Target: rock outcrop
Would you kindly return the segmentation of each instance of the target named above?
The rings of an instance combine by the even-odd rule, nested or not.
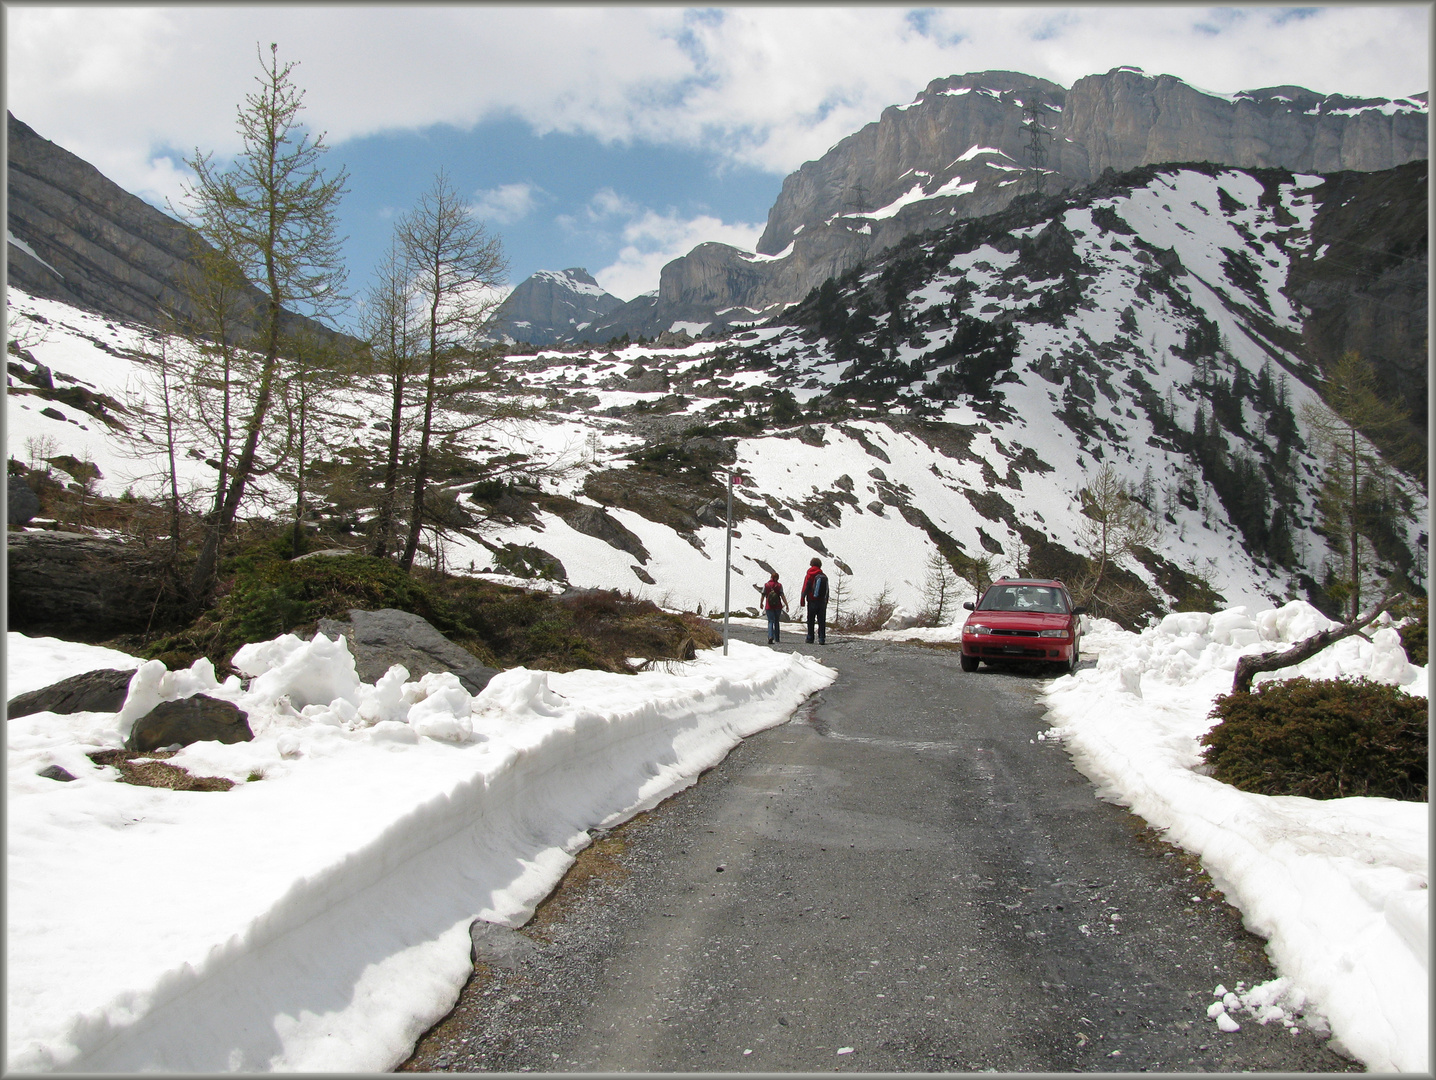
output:
[[[135,544],[66,532],[10,532],[7,537],[9,629],[33,633],[49,633],[78,640],[96,640],[115,633],[143,632],[152,619],[157,626],[170,614],[166,606],[177,594],[169,584],[161,559]]]
[[[451,641],[421,616],[395,609],[368,610],[353,609],[348,622],[326,619],[319,620],[318,632],[332,638],[341,634],[346,638],[361,681],[372,683],[384,675],[392,664],[403,664],[413,680],[432,672],[453,672],[470,694],[477,694],[497,672],[485,666],[463,648]]]
[[[1169,75],[1150,77],[1136,69],[1123,68],[1077,80],[1068,93],[1059,126],[1058,170],[1078,181],[1092,180],[1108,167],[1121,172],[1144,164],[1203,161],[1249,168],[1277,167],[1304,173],[1386,170],[1427,156],[1427,117],[1424,94],[1398,101],[1317,94],[1297,86],[1278,86],[1225,96],[1205,92]]]
[[[842,140],[818,160],[807,162],[785,179],[754,252],[708,242],[663,267],[658,295],[637,299],[594,327],[602,335],[656,333],[681,323],[710,333],[772,316],[827,279],[870,259],[911,234],[998,212],[1021,195],[1050,195],[1143,165],[1174,162],[1206,162],[1243,167],[1278,167],[1308,173],[1387,170],[1427,156],[1426,94],[1394,101],[1319,94],[1286,85],[1221,96],[1200,90],[1170,76],[1152,77],[1130,67],[1080,79],[1070,88],[1016,72],[988,71],[934,80],[911,104],[886,108],[880,119]]]
[[[602,509],[591,505],[574,503],[571,508],[561,511],[559,516],[575,531],[597,538],[615,548],[631,555],[645,566],[651,556],[638,537]]]
[[[7,480],[7,523],[12,526],[22,526],[28,524],[40,511],[39,498],[23,478],[15,475],[8,475]]]
[[[118,712],[123,705],[134,670],[100,669],[75,675],[43,688],[16,696],[7,703],[6,716],[11,719],[44,711],[60,714],[71,714],[79,712]]]
[[[1291,265],[1285,292],[1304,307],[1303,336],[1309,354],[1326,368],[1347,351],[1355,351],[1373,363],[1383,395],[1402,404],[1410,412],[1411,434],[1421,446],[1427,442],[1428,350],[1428,163],[1423,160],[1378,173],[1337,172],[1311,192],[1318,207],[1308,247]]]

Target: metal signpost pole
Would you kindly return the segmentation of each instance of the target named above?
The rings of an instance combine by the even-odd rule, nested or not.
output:
[[[726,534],[725,555],[725,584],[723,634],[723,644],[724,656],[728,655],[731,564],[732,520],[732,493],[734,477],[732,471],[728,469]]]

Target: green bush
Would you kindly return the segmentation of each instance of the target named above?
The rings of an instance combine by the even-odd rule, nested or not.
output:
[[[1372,796],[1422,802],[1428,798],[1428,702],[1391,686],[1366,680],[1313,680],[1302,677],[1260,684],[1251,692],[1219,696],[1210,715],[1220,722],[1203,736],[1204,756],[1215,778],[1243,790],[1266,795],[1295,795],[1321,799],[1355,796]]]
[[[430,588],[389,561],[358,554],[291,561],[280,556],[271,544],[264,544],[222,563],[220,584],[213,606],[185,629],[150,642],[144,653],[162,660],[171,668],[186,666],[201,655],[208,656],[224,671],[232,654],[244,643],[264,640],[313,624],[322,617],[346,619],[350,608],[396,608],[420,614],[445,633],[461,628],[445,603]]]
[[[141,651],[174,669],[187,666],[200,656],[209,656],[222,675],[229,672],[228,662],[240,645],[292,632],[308,637],[320,618],[346,619],[350,609],[394,608],[418,614],[486,664],[502,668],[519,664],[558,671],[584,667],[623,672],[631,670],[628,657],[671,658],[681,655],[688,640],[701,648],[720,640],[704,620],[662,612],[650,602],[616,592],[591,590],[564,597],[512,588],[477,579],[426,572],[405,573],[393,562],[362,555],[329,556],[293,561],[283,560],[267,542],[221,564],[221,581],[213,606],[183,630],[148,642]]]

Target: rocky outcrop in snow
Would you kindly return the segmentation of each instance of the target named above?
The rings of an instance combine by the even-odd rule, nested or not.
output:
[[[53,628],[66,628],[73,634],[77,626],[94,635],[143,631],[155,612],[161,618],[168,613],[165,604],[176,595],[168,585],[161,561],[137,545],[73,533],[45,531],[9,534],[6,541],[9,629],[42,634]]]
[[[478,693],[497,672],[485,666],[463,648],[451,641],[421,616],[395,609],[369,611],[353,609],[348,622],[321,618],[317,631],[329,638],[345,637],[360,679],[371,683],[380,679],[394,663],[403,665],[414,679],[434,672],[453,672],[469,693]]]

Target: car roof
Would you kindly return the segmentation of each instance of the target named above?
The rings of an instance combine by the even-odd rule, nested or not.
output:
[[[1014,578],[1008,578],[1004,577],[992,582],[993,586],[1003,584],[1037,585],[1061,588],[1065,590],[1065,585],[1062,581],[1054,579]]]

